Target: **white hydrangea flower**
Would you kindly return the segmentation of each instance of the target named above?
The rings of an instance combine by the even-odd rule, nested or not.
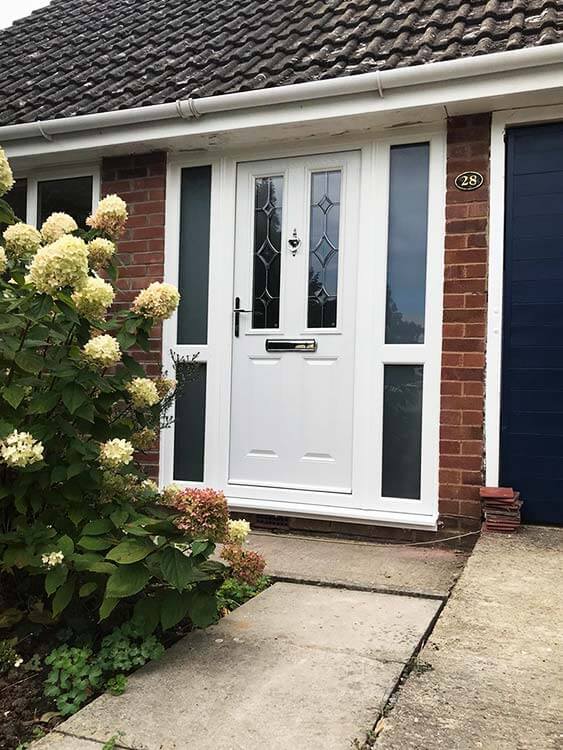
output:
[[[240,545],[244,544],[250,532],[250,523],[243,519],[239,520],[234,520],[230,519],[228,523],[228,540],[232,543]]]
[[[175,484],[170,484],[165,487],[162,491],[161,495],[162,501],[166,504],[170,504],[174,500],[176,496],[182,492],[182,488]]]
[[[180,295],[177,289],[172,284],[157,282],[153,282],[136,297],[133,303],[132,308],[134,312],[139,313],[145,317],[163,320],[169,318],[175,311],[179,303]]]
[[[6,271],[7,265],[7,258],[6,253],[4,248],[0,246],[0,274],[2,274]]]
[[[89,242],[87,246],[88,250],[90,266],[95,270],[101,270],[106,267],[116,251],[116,247],[114,243],[107,239],[99,237]]]
[[[116,468],[122,465],[126,465],[132,462],[134,450],[132,444],[127,440],[115,438],[104,443],[100,446],[99,462],[104,466],[108,468]]]
[[[69,235],[65,235],[51,244],[39,249],[32,262],[26,279],[26,283],[31,283],[38,291],[53,295],[59,290],[67,286],[78,287],[85,281],[88,271],[88,263],[86,243],[82,239]]]
[[[13,187],[15,180],[14,180],[12,171],[4,150],[0,146],[0,197],[9,191]]]
[[[104,317],[108,309],[113,303],[115,296],[112,286],[99,277],[87,277],[78,289],[73,292],[72,297],[78,311],[83,315],[90,318],[99,319]]]
[[[153,480],[149,479],[145,479],[141,484],[141,488],[146,491],[154,494],[158,493],[158,485]]]
[[[47,554],[43,554],[41,558],[43,565],[49,568],[53,568],[61,564],[64,560],[64,555],[62,551],[58,551],[56,552],[52,552]]]
[[[43,460],[44,447],[42,443],[34,439],[32,435],[28,432],[13,430],[0,444],[0,454],[3,460],[8,466],[21,468]]]
[[[92,215],[89,216],[86,221],[87,225],[94,229],[104,232],[110,236],[115,238],[120,236],[124,228],[128,218],[127,204],[118,195],[112,194],[103,198],[99,203]]]
[[[177,385],[177,381],[175,379],[161,376],[155,380],[155,384],[159,395],[161,399],[168,395],[171,391],[175,389]]]
[[[130,396],[135,407],[139,408],[150,407],[158,403],[160,399],[156,385],[151,379],[147,378],[136,377],[125,386]]]
[[[69,234],[78,229],[78,226],[73,218],[64,212],[55,212],[49,216],[41,226],[41,235],[44,241],[48,243],[54,242],[67,234]]]
[[[13,665],[15,667],[13,668],[18,668],[22,665],[24,661],[22,657],[18,655],[17,654]]]
[[[121,358],[121,352],[119,343],[115,338],[108,334],[97,336],[90,339],[83,348],[82,352],[85,359],[90,363],[96,366],[107,367],[113,366],[119,362]]]
[[[11,256],[15,258],[21,258],[35,254],[39,248],[41,243],[41,234],[36,228],[23,222],[19,222],[10,226],[4,231],[3,236],[5,243],[6,252]]]

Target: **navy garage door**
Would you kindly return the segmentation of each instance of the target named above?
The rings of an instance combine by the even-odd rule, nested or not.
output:
[[[507,184],[503,351],[501,415],[501,484],[519,490],[524,500],[524,517],[527,522],[563,523],[563,123],[509,130],[507,136]]]

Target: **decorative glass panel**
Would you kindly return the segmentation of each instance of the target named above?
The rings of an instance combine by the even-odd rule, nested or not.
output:
[[[426,270],[428,210],[429,157],[429,143],[391,147],[390,169],[387,293],[386,330],[385,340],[387,344],[416,344],[424,341]]]
[[[179,287],[181,298],[178,310],[178,321],[177,338],[178,344],[207,344],[208,313],[209,257],[211,182],[211,166],[201,166],[182,169],[179,265]]]
[[[384,370],[383,441],[383,462],[382,495],[386,497],[420,499],[420,493],[423,365],[385,365]]]
[[[282,212],[283,208],[283,176],[255,178],[254,240],[254,257],[252,323],[254,328],[279,328],[280,300]]]
[[[37,219],[39,228],[47,217],[54,212],[65,212],[72,216],[81,228],[85,228],[85,220],[92,210],[92,193],[93,189],[92,176],[43,181],[38,183],[38,196]]]
[[[174,466],[174,479],[184,481],[203,481],[204,475],[205,418],[206,412],[206,364],[200,363],[193,378],[188,381],[180,396],[175,401]]]
[[[311,199],[309,253],[308,324],[309,328],[335,327],[337,318],[338,268],[341,174],[340,170],[313,173],[311,177]]]

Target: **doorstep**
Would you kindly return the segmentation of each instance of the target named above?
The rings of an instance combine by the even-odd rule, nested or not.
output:
[[[386,544],[348,540],[341,540],[254,531],[249,538],[249,546],[254,550],[263,554],[267,561],[266,573],[276,579],[336,586],[382,592],[441,598],[447,597],[463,569],[468,555],[443,548],[437,548],[435,544]]]

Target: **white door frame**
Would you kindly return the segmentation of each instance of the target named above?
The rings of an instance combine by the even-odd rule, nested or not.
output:
[[[507,127],[518,125],[546,124],[552,121],[563,120],[563,105],[509,110],[493,113],[491,125],[489,235],[487,337],[486,350],[485,418],[486,482],[487,486],[498,486],[500,479],[500,442],[503,314],[504,255],[505,237],[505,192],[506,158],[505,135]]]
[[[440,123],[434,128],[411,128],[361,140],[342,137],[299,146],[258,146],[251,150],[214,154],[172,155],[168,160],[166,195],[165,280],[171,283],[178,283],[181,171],[184,167],[212,165],[210,254],[209,325],[207,345],[176,345],[177,316],[173,316],[163,327],[163,364],[170,370],[170,349],[181,355],[199,354],[199,360],[207,363],[206,428],[204,482],[176,483],[227,489],[231,369],[236,180],[236,167],[238,162],[355,150],[361,152],[359,247],[372,250],[360,252],[357,297],[368,301],[357,314],[356,341],[371,343],[356,348],[355,413],[365,415],[354,452],[354,494],[358,499],[357,508],[307,504],[307,493],[292,492],[292,501],[287,503],[287,490],[264,500],[260,488],[250,488],[246,498],[232,498],[232,509],[406,527],[436,529],[438,514],[439,423],[446,173],[445,156],[445,123]],[[430,142],[430,156],[425,343],[413,345],[385,345],[384,338],[389,178],[389,151],[392,145]],[[383,364],[424,364],[421,500],[412,500],[380,497],[382,440]],[[173,428],[163,431],[161,438],[160,483],[173,482]]]

